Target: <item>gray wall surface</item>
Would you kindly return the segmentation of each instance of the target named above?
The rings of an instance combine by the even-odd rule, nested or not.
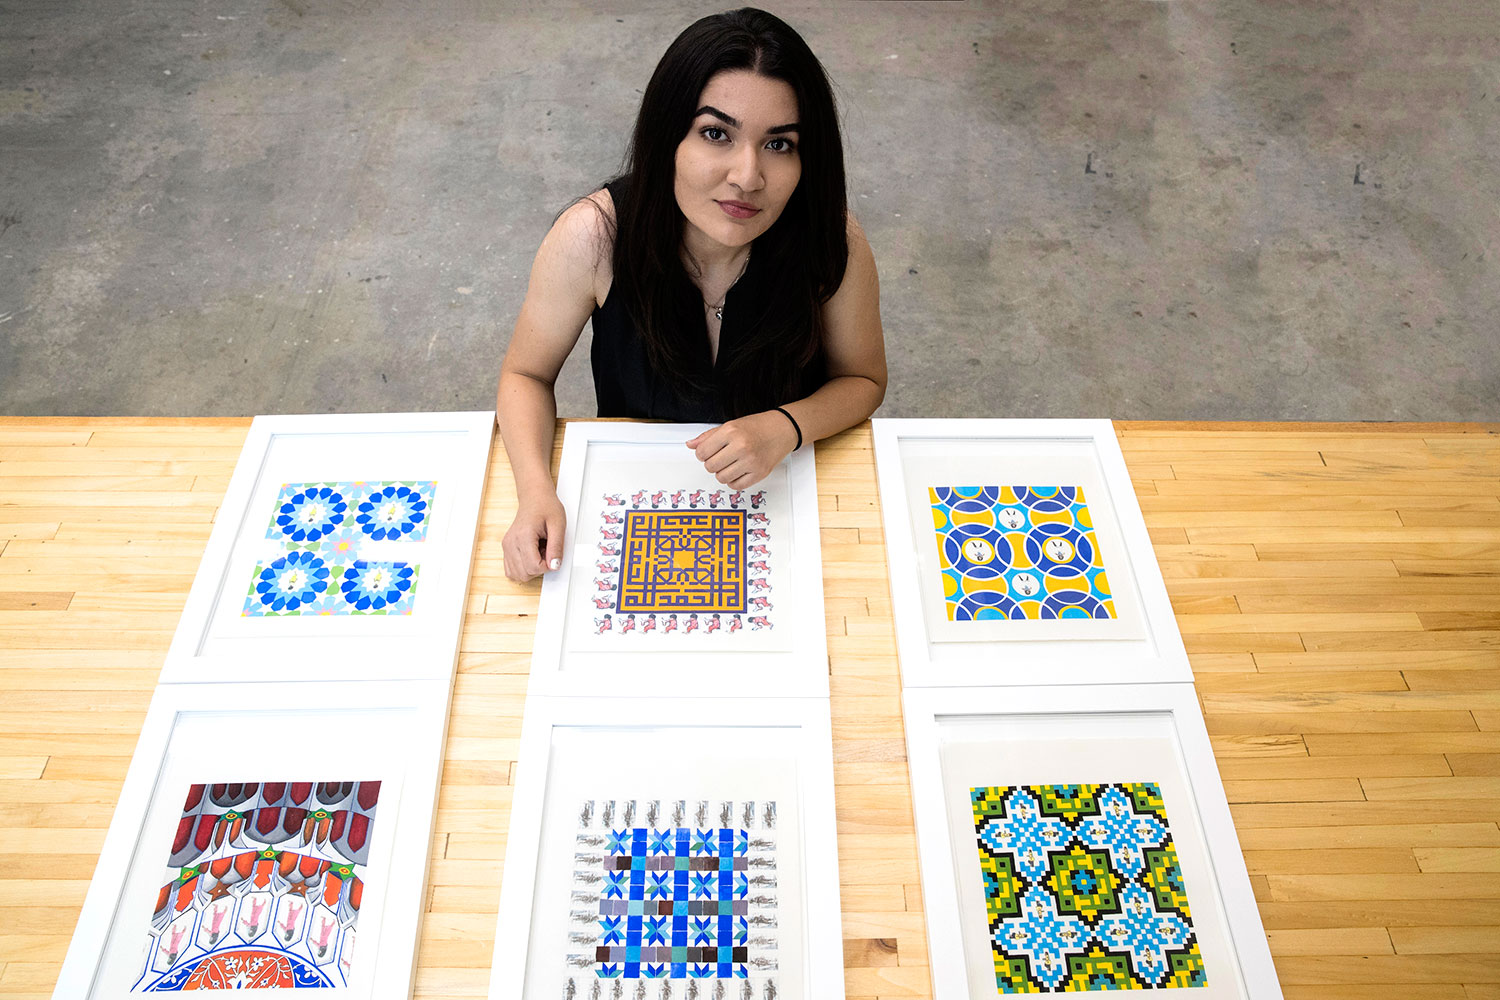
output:
[[[1328,0],[847,2],[766,5],[801,30],[834,78],[844,118],[852,206],[876,249],[891,375],[883,416],[1500,420],[1500,278],[1500,17],[1492,0],[1377,3]],[[536,247],[557,211],[617,170],[641,90],[671,37],[716,3],[511,3],[498,0],[0,0],[0,413],[193,415],[488,408]],[[586,330],[557,387],[563,416],[593,414]]]

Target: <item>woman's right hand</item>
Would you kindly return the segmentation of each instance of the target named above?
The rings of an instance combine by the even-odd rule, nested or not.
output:
[[[553,492],[548,491],[542,495],[521,500],[516,517],[503,540],[504,569],[507,577],[518,582],[525,582],[559,566],[564,550],[566,519],[564,507]]]

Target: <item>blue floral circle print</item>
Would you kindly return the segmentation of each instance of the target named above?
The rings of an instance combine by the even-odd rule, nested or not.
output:
[[[341,492],[327,486],[315,486],[296,492],[279,506],[275,524],[289,540],[295,542],[312,542],[331,532],[344,521],[348,504]]]
[[[372,492],[358,505],[357,524],[374,541],[393,540],[412,533],[426,520],[428,501],[419,490],[403,485],[388,485]]]
[[[389,608],[393,610],[408,594],[412,586],[413,568],[405,563],[375,563],[359,560],[344,572],[341,590],[344,601],[356,611],[377,611]]]
[[[297,550],[277,559],[261,571],[255,583],[256,598],[266,610],[277,612],[290,612],[313,603],[326,588],[330,572],[325,562],[313,552]]]

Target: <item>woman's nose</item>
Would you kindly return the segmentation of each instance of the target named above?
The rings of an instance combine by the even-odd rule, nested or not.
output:
[[[755,146],[746,144],[741,150],[737,150],[730,169],[729,182],[743,191],[757,191],[765,184],[759,156],[759,151]]]

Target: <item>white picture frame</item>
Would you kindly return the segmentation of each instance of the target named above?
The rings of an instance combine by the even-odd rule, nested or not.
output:
[[[598,970],[585,965],[566,968],[571,942],[570,909],[592,923],[595,890],[572,895],[581,869],[577,853],[583,814],[598,815],[610,801],[626,827],[659,814],[652,828],[676,823],[678,813],[690,816],[708,806],[710,827],[721,822],[726,808],[737,825],[747,800],[761,816],[768,801],[776,803],[774,862],[776,909],[774,995],[789,1000],[811,1000],[844,995],[830,717],[825,699],[697,699],[679,698],[655,700],[530,696],[525,714],[506,850],[489,995],[492,1000],[531,1000],[559,996],[566,976],[598,979]],[[765,992],[754,963],[763,958],[752,935],[747,959],[756,1000]],[[654,981],[675,984],[677,997],[686,981],[680,977]],[[692,753],[665,751],[694,740]],[[649,979],[628,980],[632,996]],[[610,746],[602,767],[596,754],[605,742]],[[751,829],[750,855],[755,858],[755,829]],[[734,980],[736,998],[744,981]]]
[[[1282,995],[1202,716],[1191,683],[1078,687],[907,688],[903,699],[922,885],[935,1000],[973,1000],[999,996],[970,793],[979,787],[1142,782],[1156,783],[1175,847],[1208,982],[1190,993],[1204,999],[1274,1000]],[[1002,924],[1000,933],[1015,933],[1013,924]]]
[[[160,675],[161,683],[360,680],[450,677],[455,663],[494,423],[493,411],[479,412],[259,416],[253,420]],[[361,497],[381,484],[418,483],[430,502],[413,532],[378,541],[359,525]],[[322,483],[340,486],[332,495],[342,503],[337,528],[315,538],[268,537],[282,517],[285,484]],[[280,557],[302,558],[334,584],[317,603],[294,604],[285,617],[264,614],[274,607],[258,600],[253,588],[268,588],[265,598],[275,597]],[[369,566],[389,566],[409,575],[408,590],[390,589],[375,597],[402,595],[395,605],[364,608],[342,599],[337,584],[346,575],[362,584]],[[292,554],[291,549],[315,544],[320,551]],[[333,553],[340,545],[350,547],[347,556]]]
[[[184,817],[184,794],[192,785],[226,782],[291,782],[327,778],[382,782],[369,820],[366,863],[354,869],[361,896],[337,895],[327,875],[301,895],[305,917],[296,906],[295,884],[271,883],[277,895],[257,900],[258,880],[193,905],[217,908],[219,899],[250,907],[257,923],[269,901],[268,921],[285,920],[288,948],[327,949],[332,931],[341,993],[364,1000],[395,1000],[409,996],[412,987],[446,728],[448,693],[446,682],[426,680],[286,685],[238,684],[161,685],[154,695],[53,995],[58,1000],[119,1000],[137,995],[163,973],[185,973],[213,954],[223,925],[233,928],[242,911],[215,912],[181,908],[168,926],[154,928],[153,911],[165,895],[162,882],[178,827]],[[346,916],[350,900],[357,911],[348,929],[337,916],[315,927],[309,896]],[[282,946],[251,929],[245,949]],[[297,855],[332,857],[327,847],[299,846]],[[224,823],[227,849],[240,849],[233,827]],[[183,951],[161,957],[168,932]],[[280,995],[280,991],[257,988],[250,995]],[[344,828],[335,816],[334,833]]]
[[[1192,674],[1151,542],[1110,420],[953,419],[875,419],[873,437],[903,686],[1138,683],[1192,680]],[[1004,566],[1010,546],[1029,546],[1048,529],[1086,538],[1075,549],[1059,542],[1078,564],[1086,547],[1102,565],[1111,596],[1103,603],[1081,593],[1070,596],[1110,611],[1077,618],[1064,617],[1083,608],[1070,608],[1053,620],[949,620],[967,611],[944,591],[958,571],[941,567],[932,488],[986,487],[998,498],[1004,488],[1070,489],[1087,528],[1063,527],[1026,525],[1022,533],[1006,532],[998,520],[1014,516],[1016,525],[1035,514],[1021,505],[986,497],[998,526],[987,534],[999,547],[980,539],[977,560],[992,559],[1005,570],[995,587],[1020,604],[1053,582],[1042,556]],[[968,528],[945,527],[957,540]]]
[[[528,692],[537,695],[574,695],[731,697],[743,692],[745,676],[754,675],[759,690],[786,696],[828,697],[828,668],[814,454],[811,446],[793,453],[750,491],[734,491],[720,485],[684,444],[711,425],[616,422],[569,422],[566,427],[556,491],[567,513],[567,537],[560,567],[544,575]],[[624,614],[626,595],[644,576],[644,560],[627,560],[620,551],[631,546],[660,517],[730,518],[725,545],[743,546],[741,578],[725,590],[722,608],[746,608],[744,615],[729,611],[702,614],[672,611]]]

